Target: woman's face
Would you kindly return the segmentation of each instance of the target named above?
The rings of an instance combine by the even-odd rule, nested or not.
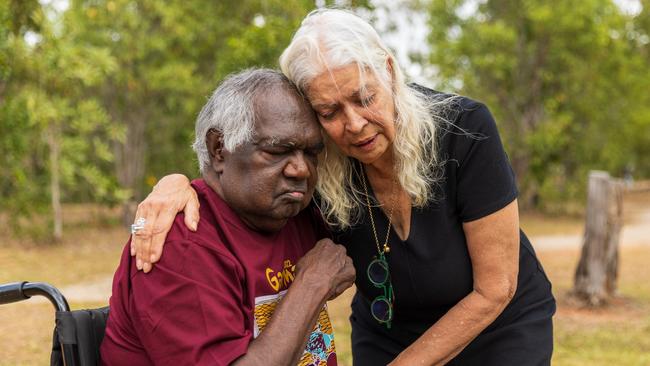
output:
[[[395,110],[391,91],[370,71],[366,72],[363,83],[356,63],[321,73],[310,82],[306,92],[309,100],[317,115],[320,123],[328,135],[345,154],[367,164],[373,164],[388,151],[395,137]]]

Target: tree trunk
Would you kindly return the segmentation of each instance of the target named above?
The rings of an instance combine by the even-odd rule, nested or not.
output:
[[[62,216],[59,169],[60,149],[59,138],[57,128],[52,124],[49,129],[48,138],[48,142],[50,153],[50,171],[51,177],[50,182],[51,196],[51,200],[53,215],[53,237],[55,241],[60,241],[62,238]]]
[[[622,223],[622,203],[623,185],[619,180],[611,179],[608,173],[600,171],[592,171],[589,176],[586,221],[581,257],[576,270],[574,286],[572,294],[582,303],[589,306],[597,306],[605,304],[610,297],[615,295],[618,270],[618,254],[619,240]]]
[[[117,143],[115,151],[117,176],[121,186],[131,190],[131,196],[127,202],[123,205],[122,219],[123,223],[128,226],[133,222],[133,215],[135,214],[136,200],[140,195],[140,184],[143,180],[145,160],[145,129],[147,121],[147,113],[135,111],[126,115],[127,125],[127,130],[126,141]]]

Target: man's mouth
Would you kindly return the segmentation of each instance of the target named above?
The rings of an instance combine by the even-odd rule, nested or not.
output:
[[[283,197],[291,201],[302,202],[303,199],[306,193],[306,191],[301,189],[290,189],[285,191],[280,195]]]
[[[303,198],[305,193],[300,191],[292,191],[290,192],[286,193],[292,197],[299,199],[301,199]]]

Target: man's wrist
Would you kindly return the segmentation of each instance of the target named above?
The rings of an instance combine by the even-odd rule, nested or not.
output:
[[[176,189],[185,186],[190,185],[190,181],[189,178],[182,174],[178,173],[176,173],[165,176],[159,180],[153,188],[153,192],[164,187],[170,187]]]
[[[313,299],[317,299],[322,306],[328,300],[331,295],[332,291],[330,284],[330,282],[316,276],[308,274],[302,271],[296,275],[295,279],[290,288],[296,288],[296,292],[300,292]]]

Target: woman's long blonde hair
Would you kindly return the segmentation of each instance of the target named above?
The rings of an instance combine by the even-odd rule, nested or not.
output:
[[[367,72],[373,73],[392,93],[396,115],[396,134],[393,145],[396,162],[395,170],[400,184],[410,195],[413,207],[422,207],[433,198],[433,187],[440,177],[436,147],[437,137],[436,118],[444,119],[445,111],[453,98],[434,98],[406,85],[403,74],[392,53],[384,44],[375,30],[367,22],[347,11],[335,9],[319,9],[310,13],[304,20],[280,58],[280,69],[298,88],[305,95],[310,81],[322,72],[353,64],[358,65],[362,86]],[[316,187],[320,198],[320,209],[327,223],[340,229],[344,229],[358,222],[365,203],[365,195],[358,185],[359,172],[353,159],[346,156],[325,134],[325,148],[318,165],[319,180]]]

